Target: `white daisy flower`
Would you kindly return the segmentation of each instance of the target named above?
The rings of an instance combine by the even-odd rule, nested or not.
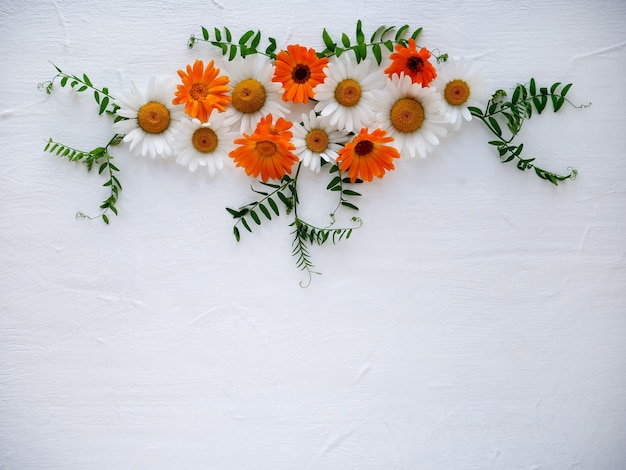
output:
[[[453,126],[454,130],[459,130],[463,120],[470,121],[472,117],[468,107],[472,106],[482,108],[490,98],[490,92],[482,75],[474,64],[468,62],[462,59],[451,59],[442,64],[438,70],[438,77],[430,84],[441,93],[443,99],[444,111],[446,118]]]
[[[303,123],[294,124],[292,130],[294,135],[292,141],[295,146],[295,153],[305,165],[314,171],[319,172],[322,159],[328,162],[335,161],[339,151],[345,142],[349,141],[348,132],[341,130],[337,130],[336,127],[329,124],[329,117],[320,117],[312,110],[309,115],[303,114],[301,118]]]
[[[183,115],[182,108],[172,105],[172,99],[175,89],[175,83],[173,79],[151,76],[146,89],[140,89],[135,83],[131,83],[132,89],[123,96],[118,103],[120,107],[117,112],[118,115],[127,118],[112,124],[116,133],[125,134],[123,141],[129,143],[131,152],[144,156],[148,155],[153,159],[158,156],[165,157],[171,155],[172,150],[171,143],[180,119]]]
[[[396,148],[406,157],[414,158],[419,155],[423,159],[439,142],[439,137],[447,135],[441,95],[433,88],[424,88],[418,83],[413,84],[410,76],[403,75],[394,75],[387,83],[384,92],[379,94],[380,105],[377,117],[378,126],[392,136],[394,140],[391,144]]]
[[[331,117],[329,123],[339,129],[344,129],[349,132],[359,132],[362,128],[370,126],[375,117],[374,110],[375,96],[374,91],[383,89],[387,78],[378,66],[374,60],[367,59],[357,64],[353,54],[346,53],[338,58],[334,57],[329,61],[325,81],[315,88],[315,98],[318,102],[314,109],[322,115]]]
[[[259,54],[254,54],[243,58],[239,57],[231,62],[227,63],[224,67],[230,79],[229,84],[232,88],[232,101],[226,110],[226,118],[225,125],[236,129],[239,123],[239,132],[249,134],[253,133],[260,118],[270,113],[275,116],[283,116],[289,111],[282,105],[282,88],[280,83],[272,82],[274,71],[272,63],[265,57]]]
[[[223,160],[227,158],[229,153],[234,147],[234,140],[239,134],[235,132],[230,132],[228,127],[224,125],[225,113],[212,113],[209,122],[203,123],[198,119],[181,118],[180,130],[176,135],[173,142],[174,153],[178,156],[176,162],[181,165],[187,166],[192,173],[200,166],[206,166],[212,177],[217,170],[223,168]]]

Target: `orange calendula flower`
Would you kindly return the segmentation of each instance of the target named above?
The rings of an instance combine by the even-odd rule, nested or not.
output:
[[[271,113],[266,116],[261,118],[256,128],[255,133],[265,133],[279,137],[288,142],[294,136],[290,130],[293,124],[280,116],[274,125],[273,122],[273,117]]]
[[[314,93],[313,89],[319,84],[323,83],[326,76],[324,69],[328,63],[328,58],[317,58],[314,48],[308,48],[298,45],[288,45],[286,51],[279,52],[274,63],[275,70],[272,82],[281,82],[284,90],[283,97],[284,101],[292,101],[295,103],[307,103],[309,99],[314,97]]]
[[[393,159],[401,157],[398,150],[393,147],[386,144],[394,140],[392,137],[386,135],[385,131],[381,129],[377,129],[370,133],[367,128],[363,128],[360,132],[351,142],[346,143],[345,147],[339,150],[337,160],[339,165],[339,169],[343,172],[347,171],[352,184],[359,178],[368,181],[372,181],[374,176],[382,178],[386,172],[394,169]]]
[[[416,44],[414,39],[409,39],[408,48],[399,44],[395,46],[396,51],[390,55],[390,59],[393,61],[391,65],[383,71],[391,77],[395,74],[401,75],[403,73],[411,77],[413,83],[420,83],[424,87],[428,87],[430,82],[437,76],[435,67],[428,61],[431,55],[427,49],[422,47],[418,52],[416,48]]]
[[[177,89],[172,104],[185,104],[185,113],[193,118],[197,118],[202,122],[207,122],[212,111],[216,109],[220,112],[224,112],[231,100],[229,95],[230,89],[227,85],[229,81],[228,76],[218,76],[221,69],[214,67],[213,59],[208,63],[205,70],[203,61],[197,59],[193,66],[187,64],[186,73],[179,69],[178,74],[182,80],[182,84],[177,85]]]
[[[288,129],[292,127],[292,123],[281,118],[277,120],[276,125],[272,127],[272,116],[270,113],[267,117],[263,118],[252,135],[243,134],[243,138],[238,138],[233,142],[240,146],[228,154],[234,161],[237,167],[243,167],[247,174],[256,178],[260,175],[264,183],[269,179],[280,179],[286,174],[291,172],[293,165],[300,159],[291,152],[296,149],[291,140],[292,134]]]

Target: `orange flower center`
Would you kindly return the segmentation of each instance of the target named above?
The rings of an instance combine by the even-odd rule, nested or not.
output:
[[[413,72],[419,72],[422,70],[423,66],[423,61],[424,60],[419,57],[410,57],[407,62],[407,68]]]
[[[255,144],[255,149],[259,157],[271,157],[277,152],[277,147],[275,143],[270,141],[264,140],[266,141],[260,141]]]
[[[323,130],[319,129],[314,129],[307,133],[305,140],[308,149],[315,153],[320,153],[327,149],[329,141],[328,136]]]
[[[192,84],[189,94],[195,100],[202,100],[208,95],[209,91],[209,87],[207,83],[201,82],[197,82]]]
[[[298,64],[293,70],[292,74],[292,78],[296,83],[301,84],[307,82],[311,76],[311,72],[309,66],[305,64]]]
[[[424,109],[420,102],[412,98],[403,98],[396,102],[391,109],[390,118],[392,124],[399,132],[410,133],[415,131],[421,127],[424,121]]]
[[[446,85],[444,92],[444,97],[447,103],[453,106],[459,106],[465,103],[468,99],[470,95],[470,89],[467,83],[461,80],[457,79],[453,80]]]
[[[235,87],[232,94],[232,103],[237,110],[243,113],[253,113],[259,111],[266,101],[266,92],[264,86],[256,80],[251,79],[247,79],[238,83]]]
[[[206,127],[202,127],[197,129],[194,133],[192,137],[192,143],[196,150],[202,153],[210,153],[214,151],[217,147],[218,143],[218,138],[216,134],[212,129]]]
[[[351,79],[347,79],[339,83],[335,90],[335,98],[337,102],[343,106],[347,107],[351,107],[356,105],[360,101],[361,95],[361,89],[360,84],[355,80]]]
[[[169,126],[170,120],[170,114],[167,108],[163,104],[155,102],[148,102],[140,108],[137,116],[139,125],[144,132],[152,134],[157,134],[163,132]]]
[[[360,156],[365,156],[372,152],[374,145],[371,141],[367,140],[363,140],[358,142],[355,146],[355,152]]]

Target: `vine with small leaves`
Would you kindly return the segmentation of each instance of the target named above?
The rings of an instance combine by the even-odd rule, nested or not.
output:
[[[188,49],[193,48],[198,41],[204,41],[220,49],[224,56],[228,55],[228,60],[231,61],[237,57],[238,53],[243,58],[249,55],[256,54],[260,54],[273,59],[277,58],[275,52],[277,48],[276,39],[268,37],[269,45],[264,52],[257,50],[261,40],[261,35],[260,31],[249,30],[243,34],[237,42],[233,42],[233,37],[231,32],[226,26],[221,31],[218,27],[213,28],[213,39],[208,29],[201,25],[201,39],[192,34],[188,41]]]
[[[356,26],[355,39],[355,43],[351,42],[350,37],[345,33],[341,33],[341,46],[338,41],[334,41],[325,28],[323,31],[322,38],[326,48],[317,54],[320,57],[340,56],[347,51],[352,51],[355,55],[358,64],[367,57],[367,51],[369,47],[378,65],[382,63],[382,48],[385,47],[389,52],[393,52],[395,45],[399,44],[407,48],[409,39],[416,40],[424,28],[420,27],[414,30],[407,38],[407,33],[410,32],[408,23],[396,29],[396,26],[381,26],[375,30],[371,37],[369,42],[366,42],[365,36],[362,30],[362,21],[358,20]],[[433,54],[438,62],[443,62],[447,60],[448,54]]]
[[[108,225],[110,220],[108,215],[109,211],[118,216],[118,211],[116,205],[122,186],[115,173],[119,172],[118,167],[112,163],[113,157],[109,152],[109,147],[118,145],[122,140],[124,136],[117,133],[104,147],[98,147],[90,151],[79,150],[49,138],[43,150],[74,162],[82,162],[90,173],[94,166],[98,164],[98,174],[106,173],[109,177],[102,186],[109,187],[109,196],[100,204],[101,213],[96,216],[90,216],[82,212],[77,212],[76,217],[89,219],[100,218]],[[114,118],[114,122],[127,119],[116,114],[120,107],[110,93],[107,87],[99,88],[95,87],[89,77],[84,73],[82,77],[65,73],[56,65],[52,63],[57,73],[51,80],[37,84],[39,90],[51,95],[57,78],[62,88],[68,86],[79,94],[92,89],[94,99],[98,106],[98,115],[107,114]]]
[[[90,151],[82,151],[65,145],[50,138],[43,150],[74,162],[82,162],[86,167],[88,172],[91,172],[94,166],[98,165],[98,174],[102,174],[106,171],[108,178],[103,187],[109,187],[109,196],[104,200],[100,206],[102,212],[96,216],[90,216],[81,212],[76,213],[77,218],[85,218],[89,219],[100,218],[107,224],[109,224],[109,218],[107,214],[109,211],[118,216],[118,211],[116,205],[122,186],[115,173],[119,172],[119,168],[112,163],[113,157],[109,152],[108,147],[118,145],[124,136],[117,134],[103,147],[98,147]]]
[[[294,220],[288,225],[294,228],[293,233],[292,254],[296,259],[296,266],[307,273],[309,280],[300,284],[305,287],[311,284],[313,274],[321,274],[315,271],[308,246],[313,244],[322,245],[330,240],[334,245],[343,239],[348,239],[354,230],[362,226],[361,218],[355,217],[350,218],[356,224],[351,227],[332,227],[335,223],[335,213],[339,207],[344,206],[354,210],[358,210],[357,206],[344,198],[348,196],[361,196],[358,192],[343,188],[344,184],[349,183],[349,178],[343,178],[339,175],[333,178],[327,188],[332,191],[339,191],[340,202],[331,214],[331,223],[325,227],[319,227],[308,222],[298,216],[298,206],[299,202],[297,184],[302,163],[298,163],[298,167],[294,176],[285,175],[279,183],[258,182],[271,190],[263,191],[250,186],[253,192],[262,196],[259,200],[253,201],[236,209],[225,208],[236,220],[233,230],[236,240],[240,241],[241,237],[240,224],[247,232],[252,232],[253,225],[250,220],[257,225],[261,225],[264,219],[258,213],[263,215],[267,220],[272,220],[272,213],[279,217],[280,211],[276,199],[284,205],[286,214],[294,213]],[[339,172],[338,166],[334,165],[329,169],[329,174]]]
[[[559,181],[575,179],[578,173],[576,169],[568,167],[569,173],[563,175],[552,172],[539,167],[534,163],[537,158],[522,158],[522,152],[525,144],[513,145],[514,140],[520,132],[524,121],[531,118],[534,112],[541,114],[550,102],[555,113],[559,111],[565,103],[576,108],[584,108],[591,104],[576,105],[565,97],[572,86],[571,82],[563,87],[561,82],[556,82],[549,87],[537,87],[535,79],[531,78],[528,85],[518,84],[513,91],[511,100],[505,100],[507,93],[503,90],[497,90],[483,110],[476,107],[469,107],[470,113],[481,121],[498,139],[487,142],[491,145],[495,146],[503,163],[510,162],[517,159],[517,168],[523,171],[533,169],[539,178],[547,180],[557,186]],[[503,122],[510,132],[510,136],[505,136],[503,130]]]
[[[58,73],[51,80],[37,84],[38,89],[44,91],[48,94],[52,93],[55,82],[58,78],[61,87],[65,87],[69,84],[70,88],[79,93],[85,92],[90,89],[93,91],[93,97],[99,107],[98,115],[106,114],[105,113],[114,117],[114,122],[127,119],[116,114],[120,107],[115,103],[115,99],[109,92],[107,86],[100,89],[95,87],[88,76],[84,74],[80,77],[76,75],[71,75],[64,72],[56,65],[52,63]]]
[[[348,51],[352,51],[355,55],[358,64],[367,57],[368,47],[379,65],[381,64],[383,47],[393,53],[395,45],[400,44],[407,47],[409,38],[416,40],[423,29],[419,27],[406,37],[409,30],[409,24],[397,28],[393,26],[388,27],[384,26],[378,27],[367,43],[362,28],[362,22],[357,20],[354,43],[346,33],[341,33],[341,43],[333,40],[325,28],[321,37],[326,48],[316,54],[319,58],[326,57],[339,56]],[[222,31],[218,27],[213,27],[213,34],[205,27],[201,25],[201,39],[192,34],[188,41],[188,48],[193,48],[198,41],[204,41],[220,49],[223,56],[228,56],[228,60],[232,61],[239,55],[243,58],[252,54],[261,54],[273,60],[276,59],[277,42],[275,38],[268,37],[269,46],[263,51],[258,49],[261,41],[261,31],[248,30],[240,37],[238,41],[234,42],[232,32],[225,26]],[[440,54],[432,53],[438,63],[446,61],[448,57],[446,53]]]

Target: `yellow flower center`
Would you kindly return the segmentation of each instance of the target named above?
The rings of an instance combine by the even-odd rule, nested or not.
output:
[[[371,141],[367,140],[363,140],[358,142],[355,146],[355,152],[360,156],[365,156],[372,152],[374,145]]]
[[[209,91],[209,87],[207,83],[201,82],[197,82],[192,84],[189,94],[195,100],[202,100],[208,95]]]
[[[328,136],[323,130],[319,129],[312,129],[306,136],[305,140],[307,148],[311,151],[315,153],[320,153],[327,149],[329,141]]]
[[[196,150],[202,153],[210,153],[214,151],[217,147],[218,143],[218,138],[216,134],[212,129],[206,127],[202,127],[197,129],[194,133],[192,137],[192,143]]]
[[[412,98],[403,98],[396,102],[391,109],[390,118],[392,125],[399,131],[405,133],[410,133],[415,131],[421,127],[424,121],[424,109],[420,102]]]
[[[446,85],[444,92],[444,97],[447,103],[453,106],[459,106],[465,103],[468,99],[470,95],[470,88],[466,82],[458,79],[453,80]]]
[[[255,149],[259,157],[272,157],[276,153],[277,147],[275,143],[265,140],[267,141],[260,141],[255,144]]]
[[[170,120],[170,114],[167,108],[163,104],[155,102],[148,102],[140,108],[137,116],[139,125],[144,132],[152,134],[157,134],[163,132],[169,126]]]
[[[259,111],[266,101],[266,91],[262,84],[255,80],[251,79],[247,79],[238,83],[235,87],[232,94],[232,103],[237,110],[243,113],[253,113]]]
[[[361,95],[361,89],[360,85],[356,80],[350,79],[346,79],[339,83],[335,90],[335,98],[337,102],[343,106],[347,107],[351,107],[356,105],[360,101]]]
[[[309,66],[305,64],[298,64],[293,70],[292,74],[292,78],[296,83],[301,84],[305,83],[310,79],[311,73]]]

